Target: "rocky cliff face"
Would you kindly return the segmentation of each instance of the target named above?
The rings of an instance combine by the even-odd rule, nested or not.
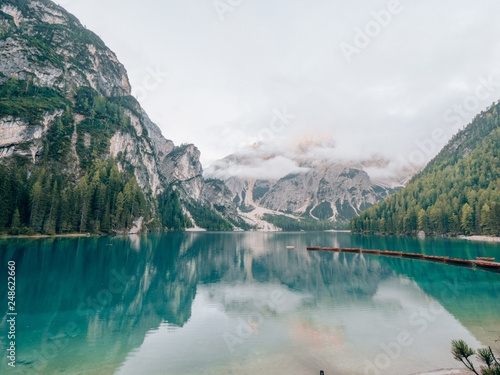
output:
[[[46,113],[43,118],[40,124],[33,125],[25,120],[11,116],[5,116],[0,119],[0,158],[8,157],[17,153],[28,156],[35,162],[36,156],[43,147],[43,137],[46,135],[49,128],[54,122],[54,120],[62,115],[62,111],[55,111],[52,113]],[[19,150],[16,146],[29,143],[30,147]]]
[[[131,96],[131,89],[125,68],[99,37],[81,25],[77,19],[59,6],[48,0],[5,0],[0,3],[0,86],[10,79],[29,82],[38,87],[50,88],[69,100],[70,104],[75,102],[74,97],[80,88],[91,88],[96,94],[118,104],[129,120],[130,126],[116,125],[112,132],[100,131],[88,132],[88,123],[93,121],[92,114],[79,112],[74,114],[71,132],[71,148],[63,168],[78,178],[82,170],[81,160],[83,155],[92,149],[92,145],[103,143],[108,145],[103,153],[94,156],[106,158],[110,156],[116,158],[120,170],[132,170],[140,186],[154,197],[162,192],[168,183],[179,189],[182,199],[189,199],[212,206],[216,201],[220,212],[237,212],[234,203],[227,201],[224,189],[214,189],[213,183],[205,184],[199,151],[193,144],[176,147],[172,141],[165,139],[160,130],[149,118],[138,102]],[[47,134],[64,115],[65,109],[49,108],[43,115],[43,120],[38,122],[0,112],[0,160],[16,155],[28,156],[35,164],[44,153]],[[221,209],[224,204],[230,206]]]
[[[47,0],[38,1],[3,1],[1,6],[3,35],[0,44],[0,70],[4,75],[3,80],[13,75],[20,79],[35,78],[39,84],[58,88],[64,90],[72,86],[89,86],[106,96],[115,96],[130,95],[131,89],[125,68],[119,62],[115,54],[107,48],[103,42],[93,33],[84,28],[75,17],[66,12],[62,8]],[[54,46],[48,49],[39,41],[50,38]]]
[[[381,187],[373,184],[369,176],[360,166],[340,164],[325,164],[313,167],[306,173],[289,175],[269,186],[269,190],[260,198],[259,202],[262,206],[275,210],[308,215],[316,219],[325,220],[347,220],[359,212],[389,196],[394,190]]]
[[[209,179],[204,182],[201,192],[201,202],[210,207],[215,211],[220,213],[223,216],[231,219],[235,222],[239,222],[241,219],[235,202],[234,201],[234,194],[222,180],[214,179]]]

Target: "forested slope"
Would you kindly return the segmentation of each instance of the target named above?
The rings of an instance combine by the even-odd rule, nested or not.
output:
[[[352,219],[351,228],[354,232],[398,234],[411,234],[421,230],[427,233],[442,234],[477,234],[500,235],[500,115],[500,104],[496,103],[476,117],[465,129],[456,134],[437,156],[432,160],[422,172],[413,178],[409,185],[399,192]]]

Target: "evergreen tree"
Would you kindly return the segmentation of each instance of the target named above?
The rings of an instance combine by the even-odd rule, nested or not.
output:
[[[53,187],[51,195],[51,199],[50,210],[47,219],[44,224],[44,233],[51,235],[54,235],[56,232],[56,228],[57,220],[59,212],[59,194],[57,181],[55,181]]]
[[[110,233],[111,229],[111,223],[110,204],[108,203],[107,202],[106,206],[101,224],[101,231],[104,233]]]
[[[429,222],[427,214],[425,210],[421,208],[418,214],[418,229],[419,231],[423,231],[427,233],[429,230]]]
[[[43,226],[45,212],[44,211],[44,207],[42,186],[40,181],[36,181],[32,189],[30,197],[31,206],[30,227],[37,233],[41,233]]]
[[[474,228],[474,212],[470,205],[467,203],[463,206],[462,210],[461,221],[461,228],[465,234],[469,234],[473,232]]]
[[[116,199],[116,205],[115,214],[113,217],[112,222],[113,228],[117,229],[122,227],[123,221],[122,219],[123,215],[125,200],[123,192],[119,192]]]
[[[0,166],[0,187],[1,191],[0,200],[0,230],[8,227],[11,214],[12,206],[12,201],[11,186],[10,177],[7,168],[4,166]]]
[[[17,235],[19,234],[21,229],[21,225],[20,214],[19,209],[15,208],[17,209],[14,211],[10,233],[13,235]]]
[[[486,233],[490,233],[491,229],[491,221],[490,223],[491,215],[491,211],[489,206],[485,203],[482,208],[481,211],[481,224],[482,230]]]

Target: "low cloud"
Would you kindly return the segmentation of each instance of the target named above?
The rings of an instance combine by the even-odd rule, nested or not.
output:
[[[365,170],[371,178],[383,184],[392,185],[394,180],[404,179],[418,170],[419,166],[406,165],[400,161],[387,159],[382,156],[369,153],[360,146],[354,147],[338,144],[329,133],[318,134],[312,133],[299,139],[284,138],[265,143],[257,143],[251,146],[244,146],[241,150],[211,164],[204,174],[208,177],[216,177],[224,180],[234,176],[245,179],[264,179],[277,180],[290,174],[297,173],[307,173],[310,169],[321,165],[336,164],[354,165]]]
[[[213,163],[206,172],[206,176],[211,176],[222,179],[227,179],[234,176],[244,179],[252,179],[275,180],[279,179],[293,173],[301,173],[306,172],[310,169],[301,167],[294,161],[282,156],[276,156],[266,160],[256,157],[252,159],[246,159],[243,164],[239,160],[231,158],[221,160]]]

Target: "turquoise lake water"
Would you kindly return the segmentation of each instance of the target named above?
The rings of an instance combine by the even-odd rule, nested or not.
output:
[[[500,274],[443,264],[371,255],[306,252],[306,246],[357,247],[441,255],[467,259],[485,256],[500,258],[500,245],[449,239],[420,240],[402,237],[357,236],[346,233],[273,233],[244,232],[240,233],[172,233],[125,237],[0,240],[1,302],[7,312],[7,262],[16,261],[16,370],[9,369],[4,355],[0,368],[1,374],[170,374],[174,375],[209,374],[239,374],[318,375],[321,369],[326,375],[361,374],[405,375],[438,368],[462,367],[450,355],[450,340],[463,338],[473,347],[490,345],[500,353],[500,323]],[[3,354],[7,351],[7,314],[3,314],[0,344]],[[295,250],[286,250],[288,245],[296,246]]]

